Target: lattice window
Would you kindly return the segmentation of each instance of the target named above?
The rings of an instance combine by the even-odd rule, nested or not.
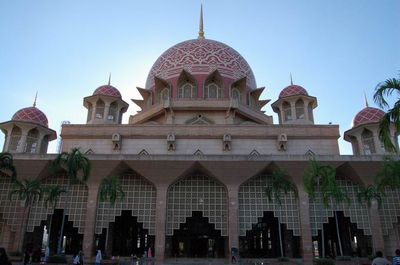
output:
[[[371,231],[369,213],[367,205],[365,203],[361,204],[358,200],[358,194],[360,190],[359,186],[355,184],[348,180],[338,180],[339,186],[343,187],[348,196],[349,196],[350,202],[349,204],[343,203],[330,202],[330,208],[325,208],[319,195],[317,194],[315,201],[310,201],[310,218],[312,233],[313,237],[318,235],[318,230],[322,230],[323,224],[327,224],[329,222],[328,218],[334,216],[334,211],[343,211],[345,217],[349,217],[351,222],[356,224],[358,229],[362,229],[364,231],[364,235],[371,235]]]
[[[253,178],[240,186],[239,191],[239,214],[240,236],[245,236],[247,230],[252,230],[252,225],[258,223],[258,218],[262,218],[265,211],[273,211],[274,216],[278,218],[279,222],[287,225],[287,229],[293,230],[293,235],[297,236],[301,235],[300,228],[298,201],[294,192],[290,192],[286,195],[282,193],[281,198],[281,205],[273,199],[269,201],[266,195],[266,188],[269,184],[269,175],[261,175]]]
[[[385,196],[382,196],[382,204],[380,209],[379,210],[380,217],[383,235],[389,235],[389,232],[393,229],[394,225],[394,224],[398,223],[398,217],[400,217],[400,190],[398,189],[394,190],[387,188],[386,188],[385,192]]]
[[[68,190],[68,194],[64,192],[61,196],[56,206],[56,209],[65,209],[65,212],[68,216],[68,220],[73,222],[73,227],[78,228],[78,233],[83,234],[85,226],[86,215],[87,199],[88,193],[86,185],[80,183],[71,185],[71,187],[68,187],[68,181],[66,177],[60,176],[47,178],[43,182],[44,186],[56,185],[60,185],[66,190]],[[53,207],[45,208],[43,201],[38,204],[33,206],[30,213],[27,229],[28,232],[33,232],[35,226],[40,226],[40,222],[47,219],[49,215],[53,213]]]
[[[111,206],[109,202],[98,202],[98,205],[96,217],[97,222],[96,223],[95,234],[101,234],[103,228],[108,228],[110,222],[115,222],[115,216],[121,216],[123,210],[129,210],[132,212],[132,216],[136,216],[139,223],[143,223],[143,228],[148,229],[149,235],[155,235],[156,198],[156,190],[154,186],[143,178],[135,175],[126,175],[121,178],[122,187],[125,193],[124,201],[117,200],[114,206]]]
[[[0,174],[0,213],[4,222],[10,226],[11,231],[16,231],[21,229],[21,225],[22,217],[24,209],[21,205],[20,201],[15,199],[14,195],[11,201],[8,197],[10,191],[13,189],[13,184],[10,177]]]
[[[183,179],[174,184],[169,188],[167,196],[167,224],[166,235],[173,235],[173,231],[180,228],[180,224],[185,223],[187,217],[191,217],[193,211],[201,211],[204,217],[208,217],[208,222],[215,225],[215,230],[220,230],[222,236],[228,236],[228,215],[227,192],[224,186],[205,176],[201,175],[195,175]]]

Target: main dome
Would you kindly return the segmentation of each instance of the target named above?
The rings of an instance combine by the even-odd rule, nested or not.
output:
[[[165,51],[156,61],[152,67],[147,78],[146,85],[147,89],[154,87],[154,77],[158,77],[168,81],[179,76],[183,69],[195,77],[201,75],[208,75],[217,69],[222,77],[226,77],[232,81],[245,77],[247,78],[247,87],[250,89],[256,89],[256,83],[254,75],[249,65],[246,61],[237,51],[225,44],[220,42],[208,39],[203,39],[199,38],[186,41],[179,43]]]

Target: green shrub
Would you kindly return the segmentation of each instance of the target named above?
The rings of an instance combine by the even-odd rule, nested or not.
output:
[[[333,260],[329,258],[315,258],[314,261],[314,265],[335,265],[335,264],[334,260]]]
[[[52,255],[54,256],[49,256],[48,261],[48,263],[62,263],[66,264],[67,263],[67,259],[65,255]]]
[[[336,259],[338,261],[351,261],[352,257],[351,259],[351,256],[337,256]]]

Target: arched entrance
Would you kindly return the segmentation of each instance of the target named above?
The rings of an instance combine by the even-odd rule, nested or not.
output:
[[[172,252],[174,257],[183,257],[204,258],[224,257],[224,241],[220,231],[214,229],[214,224],[209,224],[208,218],[202,216],[202,212],[194,211],[191,217],[186,218],[186,222],[180,225],[180,230],[175,230],[172,239]]]
[[[239,221],[240,225],[239,250],[241,257],[276,258],[282,256],[293,258],[299,258],[301,254],[300,247],[300,222],[298,206],[298,201],[295,193],[291,191],[285,194],[282,192],[280,202],[274,198],[268,199],[266,190],[271,184],[271,176],[268,174],[261,174],[250,179],[241,185],[239,189]]]
[[[167,194],[167,221],[166,236],[165,257],[172,257],[215,258],[222,258],[226,256],[227,249],[228,229],[228,221],[227,192],[225,187],[213,179],[201,174],[194,174],[178,181],[169,187]]]
[[[245,236],[240,237],[240,248],[242,257],[257,258],[273,258],[290,255],[292,257],[300,257],[300,237],[293,236],[291,232],[286,229],[286,225],[279,223],[278,218],[274,217],[273,212],[264,212],[263,218],[258,218],[258,222],[252,226],[252,229],[247,231]]]
[[[96,215],[95,242],[95,248],[99,249],[108,256],[132,256],[142,257],[149,252],[153,258],[154,256],[155,224],[156,204],[156,190],[153,184],[137,174],[131,173],[121,176],[121,184],[125,195],[123,200],[117,200],[113,206],[107,201],[99,201]]]

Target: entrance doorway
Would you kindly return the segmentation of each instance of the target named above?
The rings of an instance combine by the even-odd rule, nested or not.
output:
[[[239,244],[239,249],[241,257],[258,258],[276,258],[282,256],[296,258],[300,257],[300,238],[292,235],[292,231],[286,229],[286,225],[280,224],[278,220],[270,210],[263,213],[263,217],[258,219],[257,223],[253,225],[252,229],[246,232],[246,236],[240,237]]]
[[[150,256],[150,255],[154,257],[154,236],[150,236],[148,233],[148,229],[143,228],[143,224],[138,222],[136,216],[132,216],[132,211],[124,210],[121,215],[116,217],[114,222],[110,223],[108,229],[103,229],[103,232],[98,239],[98,247],[105,253],[112,256],[130,256],[132,255],[137,257]]]
[[[186,218],[186,222],[180,225],[180,230],[174,230],[174,235],[172,236],[171,257],[211,258],[222,258],[225,256],[224,251],[224,240],[219,230],[215,230],[214,224],[210,224],[207,217],[203,217],[201,211],[193,211],[191,217]]]

